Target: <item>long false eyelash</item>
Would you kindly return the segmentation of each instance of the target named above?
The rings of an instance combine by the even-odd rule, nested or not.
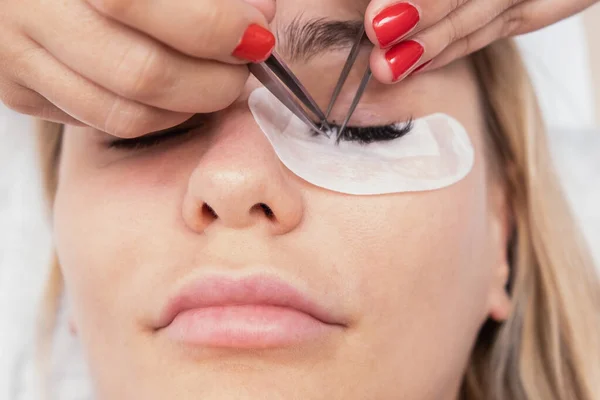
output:
[[[390,141],[401,138],[410,132],[413,128],[414,124],[414,120],[412,118],[405,122],[387,125],[364,127],[346,127],[341,136],[339,134],[340,126],[330,124],[331,129],[328,133],[336,136],[336,145],[343,141],[346,142],[356,142],[364,145],[376,142],[381,142]],[[314,137],[319,135],[322,133],[317,132],[313,132]]]

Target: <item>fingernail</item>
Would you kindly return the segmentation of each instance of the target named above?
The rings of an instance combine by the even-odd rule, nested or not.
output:
[[[412,75],[414,75],[423,70],[429,65],[430,65],[433,60],[430,60],[424,63],[420,66],[415,69],[411,74]]]
[[[425,50],[421,44],[412,40],[399,43],[386,52],[385,57],[391,69],[393,77],[393,81],[396,81],[404,75],[421,60]]]
[[[420,19],[419,11],[416,7],[409,3],[398,3],[387,8],[380,12],[373,20],[373,28],[379,42],[381,48],[386,48],[399,40],[416,27]]]
[[[274,35],[268,30],[257,24],[252,24],[246,30],[240,42],[232,54],[235,57],[253,62],[261,62],[268,58],[274,47],[276,41]]]

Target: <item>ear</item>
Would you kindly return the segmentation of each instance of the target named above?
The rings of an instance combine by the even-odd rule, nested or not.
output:
[[[510,316],[512,307],[512,301],[506,289],[511,273],[511,269],[508,248],[510,244],[514,225],[513,214],[504,190],[500,185],[494,184],[491,191],[490,208],[490,238],[492,278],[488,300],[488,311],[489,317],[498,322],[505,321]]]
[[[506,290],[506,286],[510,273],[508,263],[504,266],[500,266],[496,271],[493,279],[488,301],[488,309],[489,317],[498,322],[502,322],[508,319],[511,313],[512,307],[512,302]]]

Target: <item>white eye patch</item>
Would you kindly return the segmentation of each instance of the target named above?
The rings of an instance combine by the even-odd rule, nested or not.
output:
[[[414,120],[412,129],[403,136],[396,139],[365,144],[357,142],[336,142],[336,136],[316,135],[264,87],[251,92],[248,103],[255,120],[268,139],[283,164],[297,176],[314,185],[328,190],[351,195],[376,195],[441,189],[454,184],[466,177],[474,165],[474,149],[464,128],[456,119],[444,114],[436,114]]]

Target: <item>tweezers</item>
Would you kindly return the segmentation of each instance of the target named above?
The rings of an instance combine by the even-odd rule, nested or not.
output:
[[[254,63],[249,65],[250,72],[277,98],[293,113],[313,130],[329,136],[331,131],[328,120],[329,116],[357,58],[363,41],[366,35],[363,25],[357,36],[335,88],[326,113],[323,112],[299,80],[275,51],[267,60],[261,63]],[[358,105],[371,78],[372,74],[370,68],[367,68],[355,95],[345,119],[336,135],[341,136]],[[320,122],[316,123],[302,106],[304,105]],[[297,102],[294,96],[303,104]]]
[[[283,61],[277,53],[273,52],[267,60],[262,63],[254,63],[249,65],[250,72],[277,98],[293,113],[315,131],[326,135],[330,128],[325,115],[311,96],[295,75]],[[294,98],[292,94],[296,96],[306,108],[312,112],[320,121],[318,125],[305,110]]]
[[[366,37],[364,24],[359,31],[355,41],[338,80],[328,107],[326,113],[326,118],[329,118],[331,112],[341,91],[360,52],[361,46],[363,41]],[[337,133],[338,137],[341,137],[346,128],[360,101],[372,76],[371,67],[367,67],[352,101],[351,105],[341,126]]]

